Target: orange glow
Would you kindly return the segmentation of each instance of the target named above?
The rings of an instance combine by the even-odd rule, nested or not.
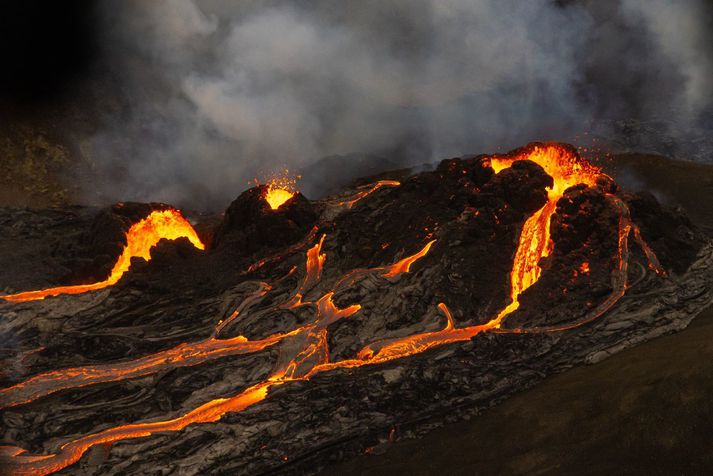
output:
[[[296,178],[289,176],[289,172],[285,170],[283,175],[279,177],[274,177],[267,182],[267,190],[264,198],[270,206],[272,210],[277,210],[282,205],[293,197],[296,193]]]
[[[577,184],[595,185],[597,180],[602,174],[601,169],[592,165],[584,159],[580,158],[568,148],[558,144],[543,144],[529,148],[514,156],[494,156],[490,158],[491,166],[496,173],[511,166],[513,162],[520,160],[530,160],[541,166],[547,174],[554,178],[554,186],[550,192],[550,199],[561,197],[566,189]]]
[[[283,204],[293,197],[295,193],[284,189],[274,188],[269,188],[265,196],[265,199],[273,210],[277,209]]]
[[[182,344],[174,348],[127,362],[52,371],[35,377],[0,392],[0,407],[19,405],[61,390],[143,376],[177,367],[193,365],[226,356],[258,351],[280,343],[279,357],[270,376],[232,397],[212,400],[177,418],[116,426],[66,443],[53,455],[32,455],[17,447],[0,447],[0,463],[4,463],[11,474],[46,474],[74,465],[90,447],[126,439],[145,437],[157,432],[179,431],[190,424],[218,421],[226,412],[238,412],[265,399],[271,387],[298,380],[307,380],[319,373],[340,368],[352,368],[382,363],[424,352],[435,347],[468,340],[482,332],[510,333],[515,334],[557,332],[581,326],[596,319],[613,306],[626,292],[629,257],[628,236],[632,233],[649,260],[649,266],[659,274],[664,274],[653,252],[644,242],[637,227],[631,221],[626,204],[616,196],[606,195],[619,213],[617,262],[612,274],[612,293],[577,322],[557,327],[501,329],[502,320],[519,307],[518,296],[540,279],[539,261],[554,250],[550,236],[550,219],[565,189],[578,183],[594,184],[599,170],[581,162],[565,148],[555,145],[537,146],[515,158],[492,157],[491,161],[498,172],[524,157],[539,163],[554,179],[554,187],[550,190],[547,203],[524,222],[510,274],[510,303],[487,323],[459,328],[446,304],[442,302],[436,306],[446,323],[441,329],[368,343],[351,359],[331,362],[328,344],[329,325],[360,312],[361,304],[352,304],[342,309],[333,302],[335,293],[354,285],[362,276],[378,274],[386,278],[409,272],[412,264],[428,254],[435,240],[430,241],[418,252],[390,265],[367,269],[354,269],[344,274],[319,298],[311,302],[301,301],[306,293],[318,289],[327,255],[322,252],[325,235],[306,252],[304,275],[294,292],[281,303],[274,304],[272,309],[289,309],[302,306],[313,311],[313,320],[287,333],[274,335],[258,341],[251,341],[241,336],[230,339],[217,339],[218,332],[241,313],[246,312],[273,288],[262,282],[225,321],[219,322],[212,337],[198,343]],[[588,270],[589,262],[580,265],[579,271]]]
[[[436,240],[434,239],[427,243],[422,250],[415,254],[407,257],[388,267],[383,275],[386,277],[394,277],[402,273],[410,271],[410,266],[416,261],[420,259],[426,255]]]
[[[326,254],[320,252],[326,235],[322,235],[319,242],[307,251],[305,269],[305,275],[303,281],[293,295],[292,299],[283,305],[284,308],[293,309],[303,305],[302,299],[305,293],[311,289],[320,279],[323,266],[326,259]]]
[[[579,268],[579,272],[582,274],[589,274],[590,270],[590,268],[589,263],[585,261],[585,262],[582,263]]]
[[[375,192],[383,187],[395,187],[400,186],[400,182],[392,180],[381,180],[369,187],[362,191],[358,192],[353,196],[350,199],[339,202],[338,205],[342,206],[346,206],[347,208],[351,208],[358,202],[367,196]]]
[[[183,237],[187,238],[195,247],[201,250],[206,249],[191,225],[177,209],[167,209],[169,210],[154,211],[145,218],[131,226],[126,235],[127,243],[112,269],[108,278],[102,281],[90,284],[69,286],[63,286],[2,296],[0,298],[10,301],[17,302],[40,300],[50,296],[56,296],[62,294],[77,294],[100,289],[116,284],[124,274],[128,271],[131,264],[131,259],[137,257],[149,261],[151,257],[150,250],[162,239],[174,240]]]
[[[510,298],[512,302],[495,318],[495,327],[499,328],[505,317],[519,308],[518,296],[539,279],[541,272],[539,261],[550,254],[554,247],[550,237],[550,222],[558,201],[569,187],[580,184],[594,186],[602,171],[575,155],[572,151],[558,144],[546,144],[533,147],[513,157],[491,157],[490,163],[496,173],[511,166],[516,160],[529,160],[538,164],[553,178],[554,186],[548,191],[548,202],[525,222],[522,230],[511,273]]]

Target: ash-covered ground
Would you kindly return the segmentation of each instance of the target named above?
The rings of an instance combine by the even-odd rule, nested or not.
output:
[[[119,283],[103,290],[24,303],[0,303],[3,366],[1,399],[3,428],[0,445],[28,450],[24,454],[5,448],[2,463],[9,471],[49,469],[90,474],[162,472],[205,474],[279,472],[300,474],[316,472],[326,464],[381,447],[397,427],[399,436],[412,436],[481,411],[558,371],[594,361],[653,337],[684,328],[711,300],[713,247],[681,211],[661,205],[653,195],[625,193],[609,180],[568,189],[556,204],[551,227],[553,252],[540,261],[541,277],[519,296],[520,307],[505,317],[501,326],[454,338],[455,331],[485,326],[510,302],[511,274],[527,219],[547,204],[552,179],[539,164],[523,160],[495,175],[486,155],[444,160],[433,171],[380,177],[402,182],[374,189],[369,185],[315,202],[298,195],[273,212],[259,187],[243,192],[221,216],[188,214],[208,249],[202,253],[184,239],[158,244],[149,263],[137,259]],[[104,279],[122,248],[125,232],[141,218],[165,205],[124,203],[106,209],[0,210],[0,286],[5,294]],[[264,382],[267,394],[250,405],[176,429],[160,426],[151,436],[130,434],[125,425],[184,418],[211,401],[225,402]],[[104,369],[110,377],[82,381],[90,370]],[[92,436],[114,431],[124,435],[110,442]],[[52,371],[80,367],[70,386],[67,373]],[[29,390],[22,383],[55,374]],[[408,257],[415,257],[408,269],[393,267]],[[27,455],[55,455],[34,462]],[[622,228],[631,225],[626,238],[622,246]],[[324,260],[317,273],[313,259]]]

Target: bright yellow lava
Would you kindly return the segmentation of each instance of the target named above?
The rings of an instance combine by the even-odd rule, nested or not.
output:
[[[269,188],[265,196],[265,199],[273,210],[277,209],[283,204],[293,197],[296,194],[285,189],[277,188]]]

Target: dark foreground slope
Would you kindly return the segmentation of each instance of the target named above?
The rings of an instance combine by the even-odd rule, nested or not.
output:
[[[623,352],[593,366],[576,368],[548,379],[529,391],[523,392],[470,421],[456,423],[434,431],[421,439],[396,441],[382,454],[363,457],[326,469],[325,475],[461,474],[467,475],[520,474],[561,474],[596,475],[707,474],[713,464],[713,440],[710,424],[713,419],[713,364],[713,309],[707,309],[684,331],[649,342]]]
[[[399,440],[385,445],[373,454],[327,468],[323,475],[452,474],[484,475],[501,474],[643,474],[708,474],[713,464],[713,403],[710,398],[713,393],[713,307],[700,314],[687,329],[631,348],[594,365],[574,369],[547,379],[532,389],[519,394],[469,421],[452,424],[415,440]],[[683,207],[694,222],[711,234],[713,228],[713,166],[677,161],[658,156],[629,154],[616,157],[605,166],[624,187],[651,190],[666,202]]]

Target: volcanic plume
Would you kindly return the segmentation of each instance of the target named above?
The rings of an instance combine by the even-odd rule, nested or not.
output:
[[[231,203],[218,225],[198,221],[195,230],[179,211],[164,206],[132,221],[108,278],[96,282],[6,295],[0,331],[19,345],[8,359],[29,359],[18,371],[4,373],[0,401],[8,425],[0,452],[1,461],[13,474],[49,474],[81,462],[102,473],[181,470],[194,474],[314,468],[323,453],[339,446],[342,456],[368,448],[378,432],[392,432],[396,424],[417,429],[428,418],[441,421],[457,407],[465,414],[488,405],[555,371],[600,358],[619,346],[686,324],[710,298],[712,248],[685,217],[661,207],[646,196],[625,194],[604,171],[584,161],[570,145],[535,143],[507,154],[443,160],[434,170],[413,175],[397,174],[320,201],[310,201],[291,186],[276,183],[252,187]],[[655,230],[666,220],[677,225],[665,235]],[[638,317],[655,307],[652,320]]]

